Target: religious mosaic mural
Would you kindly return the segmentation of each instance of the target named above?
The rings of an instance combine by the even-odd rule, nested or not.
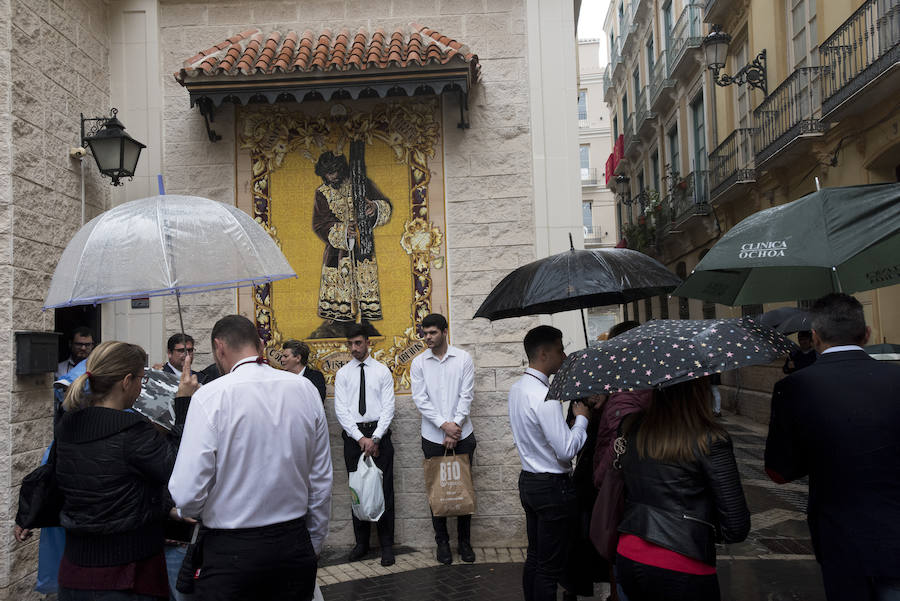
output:
[[[299,277],[249,289],[239,294],[239,310],[254,319],[272,359],[277,359],[282,341],[292,338],[303,340],[311,347],[310,364],[323,371],[330,383],[339,367],[351,359],[345,344],[348,329],[362,323],[369,332],[373,356],[391,369],[397,390],[408,390],[410,360],[425,348],[416,325],[430,312],[447,312],[447,280],[445,262],[443,171],[441,147],[440,105],[438,99],[404,99],[392,101],[379,100],[252,106],[239,109],[237,123],[239,205],[268,230],[288,259]]]

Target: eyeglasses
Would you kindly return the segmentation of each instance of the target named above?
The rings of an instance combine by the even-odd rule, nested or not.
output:
[[[73,342],[72,345],[73,347],[84,348],[91,348],[94,346],[94,342],[86,342],[88,343],[80,342]]]
[[[177,348],[173,349],[173,352],[181,354],[193,354],[194,352],[194,348],[192,347],[190,348]]]

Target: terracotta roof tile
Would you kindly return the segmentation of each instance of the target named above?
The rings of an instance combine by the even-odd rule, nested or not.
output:
[[[364,27],[353,33],[345,29],[336,34],[327,29],[317,33],[307,29],[299,36],[294,30],[286,33],[275,31],[265,35],[258,29],[247,30],[218,43],[186,60],[176,78],[182,83],[186,77],[223,75],[243,75],[340,70],[341,71],[446,65],[452,61],[468,66],[475,81],[480,71],[478,57],[465,45],[428,27],[412,23],[409,27],[396,29],[388,34],[382,28],[369,33]]]

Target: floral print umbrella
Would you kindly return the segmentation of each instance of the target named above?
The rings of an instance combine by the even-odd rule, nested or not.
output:
[[[547,398],[565,401],[600,394],[665,386],[745,366],[769,363],[792,351],[797,346],[779,333],[748,318],[710,320],[653,320],[613,338],[569,355],[554,378]]]

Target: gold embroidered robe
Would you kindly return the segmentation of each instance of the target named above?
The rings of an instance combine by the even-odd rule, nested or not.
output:
[[[313,228],[317,236],[325,242],[317,313],[321,318],[341,321],[353,321],[357,318],[353,308],[355,299],[363,320],[373,321],[382,319],[382,311],[377,262],[373,244],[371,253],[364,255],[360,251],[360,245],[355,242],[352,262],[348,232],[349,226],[355,218],[350,182],[347,178],[338,189],[324,183],[316,190],[313,217]],[[378,205],[375,214],[370,217],[372,228],[384,225],[389,221],[392,213],[392,204],[368,178],[366,197]]]

